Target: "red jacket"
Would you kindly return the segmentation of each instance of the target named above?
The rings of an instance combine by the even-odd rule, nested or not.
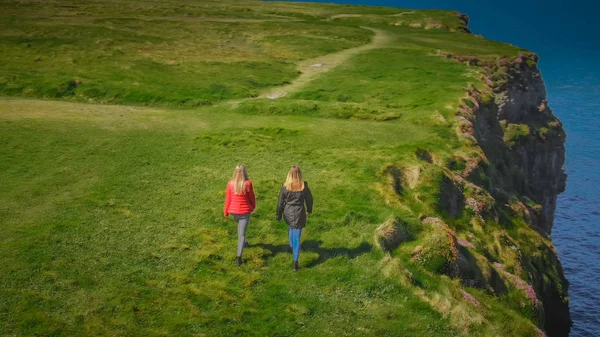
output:
[[[227,185],[225,205],[224,206],[224,216],[228,216],[230,213],[237,214],[248,214],[254,211],[256,207],[256,202],[255,195],[253,189],[252,183],[250,180],[246,180],[243,194],[234,194],[234,183],[232,179]]]

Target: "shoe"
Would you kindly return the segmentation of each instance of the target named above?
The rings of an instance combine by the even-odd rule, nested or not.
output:
[[[237,265],[240,266],[241,266],[242,262],[242,260],[241,256],[238,256],[237,259]]]
[[[298,271],[298,261],[294,261],[293,264],[293,271],[296,272]]]

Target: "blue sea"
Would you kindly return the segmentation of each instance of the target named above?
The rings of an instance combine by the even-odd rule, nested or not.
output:
[[[488,1],[474,0],[402,0],[350,1],[319,1],[352,4],[389,6],[404,8],[422,8],[453,9],[468,14],[471,19],[469,26],[473,32],[494,40],[506,42],[526,48],[539,54],[541,71],[547,87],[549,103],[554,112],[563,123],[568,136],[566,145],[567,157],[565,168],[568,175],[567,188],[559,197],[552,237],[570,284],[570,307],[574,324],[570,337],[585,337],[600,336],[600,17],[600,2],[576,0],[569,1],[549,0],[545,1],[523,0]]]

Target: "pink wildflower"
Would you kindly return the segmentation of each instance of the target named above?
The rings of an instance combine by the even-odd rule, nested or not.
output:
[[[539,304],[539,299],[538,301],[537,295],[533,287],[528,283],[517,276],[506,271],[503,265],[495,262],[493,265],[501,270],[502,274],[510,279],[516,288],[522,291],[528,299],[530,299],[533,305],[536,306]],[[521,304],[525,307],[525,302]]]
[[[502,269],[500,270],[504,270],[505,266],[503,264],[496,262],[494,262],[493,265],[497,268]]]
[[[465,300],[471,303],[477,307],[480,307],[480,303],[469,293],[462,289],[461,288],[461,292]]]
[[[546,333],[542,330],[538,328],[536,328],[536,330],[540,337],[547,337]]]
[[[458,242],[458,244],[464,247],[473,248],[474,250],[475,246],[473,244],[468,241],[460,239],[456,241]]]

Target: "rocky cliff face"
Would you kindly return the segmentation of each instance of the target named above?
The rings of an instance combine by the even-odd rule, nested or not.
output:
[[[511,214],[519,214],[523,220],[540,234],[549,244],[537,246],[535,253],[521,255],[519,262],[542,304],[539,316],[540,324],[549,336],[568,336],[571,324],[567,295],[568,283],[564,276],[560,262],[549,238],[553,224],[557,195],[564,191],[566,178],[563,168],[565,157],[565,133],[560,122],[553,114],[547,103],[545,86],[537,66],[537,56],[531,54],[521,55],[516,59],[498,59],[495,63],[483,65],[484,80],[488,87],[483,90],[472,89],[469,93],[472,108],[466,110],[462,117],[470,121],[468,130],[483,152],[486,162],[470,166],[482,171],[487,178],[484,182],[471,180],[485,188],[495,199],[496,214],[500,223]],[[506,212],[510,208],[514,213]]]
[[[387,178],[387,193],[384,197],[390,200],[398,199],[403,204],[420,210],[422,231],[414,235],[419,243],[410,254],[410,262],[436,273],[460,280],[461,286],[478,288],[497,298],[500,303],[534,323],[540,336],[565,337],[569,334],[571,323],[568,302],[568,284],[550,237],[558,194],[564,190],[566,178],[563,168],[565,157],[565,133],[560,122],[548,106],[545,87],[537,66],[537,55],[521,54],[516,58],[501,58],[482,60],[475,57],[446,54],[446,56],[468,64],[481,75],[481,82],[469,89],[456,115],[459,138],[465,145],[445,157],[430,153],[425,149],[416,149],[415,156],[421,163],[386,167],[383,173]],[[407,238],[399,221],[391,220],[378,229],[375,242],[385,251],[391,251]],[[432,207],[423,207],[424,195],[432,192],[422,186],[439,188]],[[411,284],[409,276],[404,284]],[[452,315],[441,310],[443,315]]]
[[[476,114],[476,120],[474,124],[474,135],[490,162],[489,175],[492,179],[489,188],[497,193],[504,192],[519,197],[529,209],[531,226],[546,234],[550,234],[553,224],[557,195],[564,191],[566,178],[563,168],[565,157],[565,133],[559,120],[554,116],[547,103],[545,87],[539,71],[536,66],[523,61],[523,56],[506,66],[495,66],[505,71],[504,79],[496,79],[493,86],[494,102],[482,103]]]

